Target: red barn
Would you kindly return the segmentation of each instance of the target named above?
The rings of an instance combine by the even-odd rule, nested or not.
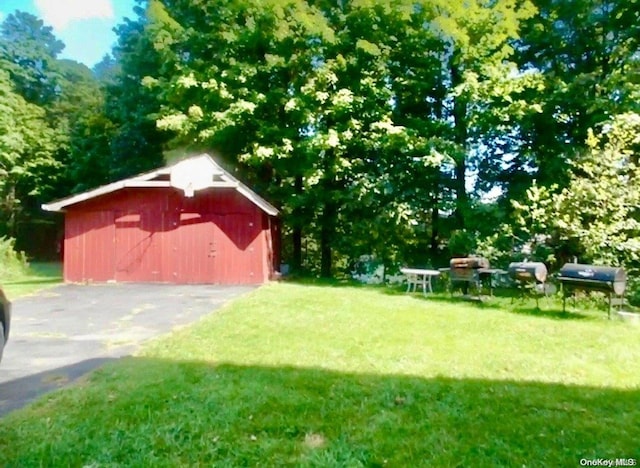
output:
[[[70,282],[96,281],[237,284],[260,284],[273,276],[278,260],[279,237],[277,217],[279,211],[223,169],[209,155],[203,154],[154,171],[123,180],[42,206],[46,211],[65,212],[64,260],[64,280]]]

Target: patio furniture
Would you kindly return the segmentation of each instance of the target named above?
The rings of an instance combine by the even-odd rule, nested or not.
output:
[[[440,275],[439,270],[411,268],[401,268],[400,271],[407,277],[407,293],[412,291],[417,291],[418,286],[422,287],[423,293],[426,297],[427,287],[429,292],[433,292],[431,278]]]

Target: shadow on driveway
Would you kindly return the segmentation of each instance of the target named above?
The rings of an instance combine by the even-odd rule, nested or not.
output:
[[[64,367],[31,375],[0,384],[0,416],[4,415],[25,405],[39,396],[43,394],[63,387],[76,380],[92,370],[108,362],[116,360],[116,358],[95,358],[86,360]]]
[[[142,342],[198,320],[233,299],[256,288],[251,286],[184,285],[154,284],[115,284],[81,285],[69,284],[42,291],[34,295],[15,300],[13,304],[11,335],[0,366],[0,415],[22,406],[43,393],[61,387],[107,361],[132,354]]]

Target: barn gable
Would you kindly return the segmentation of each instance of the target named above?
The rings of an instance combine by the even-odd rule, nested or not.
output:
[[[152,188],[173,187],[183,190],[186,197],[192,197],[196,191],[211,188],[232,188],[249,200],[270,216],[278,216],[278,210],[220,166],[207,153],[182,160],[172,165],[103,186],[47,204],[43,204],[41,208],[46,211],[63,212],[69,207],[126,188]]]
[[[101,281],[234,284],[259,284],[273,277],[278,263],[279,225],[275,217],[279,211],[223,169],[207,154],[186,159],[175,164],[44,205],[45,210],[65,212],[64,261],[64,279],[71,282]]]

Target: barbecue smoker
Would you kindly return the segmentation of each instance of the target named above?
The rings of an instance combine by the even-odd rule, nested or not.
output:
[[[541,262],[514,262],[509,264],[508,271],[509,275],[514,281],[525,284],[544,284],[547,277],[547,269],[545,264]]]
[[[538,308],[538,292],[544,293],[545,289],[545,284],[548,272],[545,264],[541,262],[513,262],[509,264],[508,271],[509,276],[515,283],[522,295],[527,291],[535,292],[536,305]]]
[[[463,293],[467,295],[470,285],[475,287],[479,296],[481,288],[480,270],[489,268],[489,262],[487,259],[480,257],[464,257],[462,258],[452,258],[450,261],[450,279],[452,292],[455,285],[461,283]]]
[[[570,293],[574,293],[575,290],[596,291],[604,292],[608,297],[608,317],[611,318],[611,311],[615,301],[621,307],[623,302],[623,298],[626,287],[626,274],[623,268],[604,266],[599,266],[571,263],[567,263],[561,269],[558,278],[562,285],[563,291],[563,311],[565,311],[566,296]]]

